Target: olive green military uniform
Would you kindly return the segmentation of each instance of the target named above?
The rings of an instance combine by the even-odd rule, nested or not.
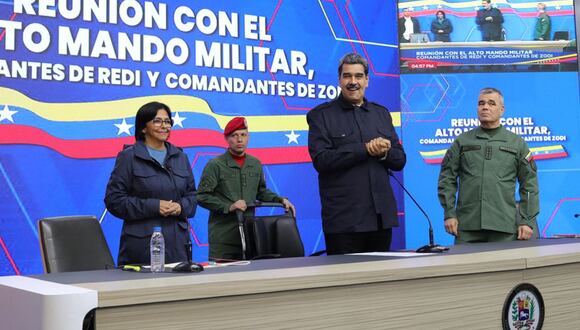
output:
[[[241,241],[235,212],[229,212],[230,205],[239,200],[243,200],[248,204],[252,204],[257,200],[267,202],[282,202],[283,198],[267,189],[260,161],[252,156],[246,155],[244,165],[240,168],[239,164],[233,159],[230,153],[226,152],[208,162],[203,172],[197,192],[198,204],[210,211],[208,228],[209,250],[209,257],[223,259],[241,259],[242,255]],[[251,214],[250,210],[246,211],[246,215]]]
[[[550,40],[551,22],[550,17],[545,13],[540,13],[538,17],[535,25],[534,36],[534,40]]]
[[[469,232],[471,231],[475,236],[484,231],[500,232],[496,235],[488,235],[491,240],[504,240],[506,236],[501,233],[511,234],[512,239],[517,238],[517,228],[521,223],[536,229],[535,219],[539,211],[539,194],[536,167],[526,142],[519,136],[502,127],[490,130],[477,128],[462,134],[456,139],[446,154],[442,164],[439,178],[438,191],[439,200],[444,210],[444,219],[456,217],[458,220],[459,242],[470,241]],[[519,194],[520,200],[518,221],[516,219],[516,205],[515,198],[516,178],[519,184]]]

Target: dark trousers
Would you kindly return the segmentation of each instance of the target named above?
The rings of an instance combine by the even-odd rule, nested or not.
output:
[[[332,255],[352,253],[373,252],[384,252],[389,251],[392,237],[392,229],[381,229],[377,231],[369,232],[342,233],[334,234],[325,234],[326,251],[328,255]]]

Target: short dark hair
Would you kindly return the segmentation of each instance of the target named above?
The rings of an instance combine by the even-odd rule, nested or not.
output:
[[[341,76],[342,72],[342,66],[345,64],[360,64],[364,67],[364,71],[365,75],[368,75],[369,69],[368,63],[366,59],[360,55],[355,53],[349,53],[342,57],[339,64],[338,69],[339,77]]]
[[[480,90],[480,95],[483,95],[497,93],[499,96],[501,103],[504,104],[504,99],[503,95],[501,91],[495,88],[491,87],[485,87]]]
[[[436,17],[440,12],[443,16],[443,18],[446,18],[446,15],[444,11],[440,10],[439,9],[436,13]]]
[[[152,120],[156,117],[158,110],[165,110],[173,123],[170,109],[168,106],[162,103],[154,101],[141,106],[137,112],[135,119],[135,139],[138,141],[145,141],[145,136],[143,132],[142,132],[148,122]]]

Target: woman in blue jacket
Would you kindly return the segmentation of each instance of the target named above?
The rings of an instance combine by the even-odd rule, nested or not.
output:
[[[449,42],[450,40],[450,34],[453,30],[453,28],[450,20],[446,18],[446,14],[440,10],[436,12],[436,18],[432,21],[431,26],[431,30],[434,35],[434,41],[438,41]]]
[[[167,105],[157,102],[151,102],[144,105],[138,110],[135,120],[135,144],[125,147],[118,155],[106,189],[105,204],[109,211],[115,216],[124,220],[121,234],[118,261],[119,266],[129,264],[150,264],[149,242],[155,226],[161,227],[165,240],[165,259],[167,263],[179,262],[188,260],[188,250],[186,245],[189,241],[188,218],[194,216],[197,204],[194,179],[188,158],[184,152],[167,141],[169,137],[172,125],[171,111]]]

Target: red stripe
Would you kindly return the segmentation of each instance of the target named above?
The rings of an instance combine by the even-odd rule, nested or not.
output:
[[[0,41],[2,41],[5,36],[6,32],[6,29],[4,29],[0,34]],[[15,19],[16,15],[16,13],[12,13],[12,14],[9,19],[9,21],[13,21]]]
[[[6,256],[12,267],[13,268],[16,275],[21,275],[21,274],[11,255],[8,250],[2,238],[0,236],[0,245],[4,251]]]
[[[442,162],[443,158],[437,158],[425,159],[424,157],[424,161],[429,164],[440,164]]]
[[[82,140],[67,140],[54,137],[38,128],[21,125],[2,125],[2,133],[0,137],[0,144],[18,144],[43,146],[54,150],[67,157],[78,159],[114,158],[125,144],[134,144],[134,138],[129,136],[117,138]],[[306,146],[294,146],[292,147],[249,148],[248,153],[260,159],[264,165],[277,164],[306,163],[311,161]],[[180,147],[215,147],[226,148],[226,143],[221,133],[215,131],[203,129],[187,129],[172,131],[170,141]]]
[[[564,152],[560,152],[548,154],[541,154],[533,155],[533,159],[536,160],[550,159],[557,158],[563,158],[568,156],[567,152],[565,150]]]
[[[194,230],[190,226],[190,232],[192,236],[194,239],[196,246],[201,247],[209,246],[209,244],[207,243],[202,243],[197,236]]]

